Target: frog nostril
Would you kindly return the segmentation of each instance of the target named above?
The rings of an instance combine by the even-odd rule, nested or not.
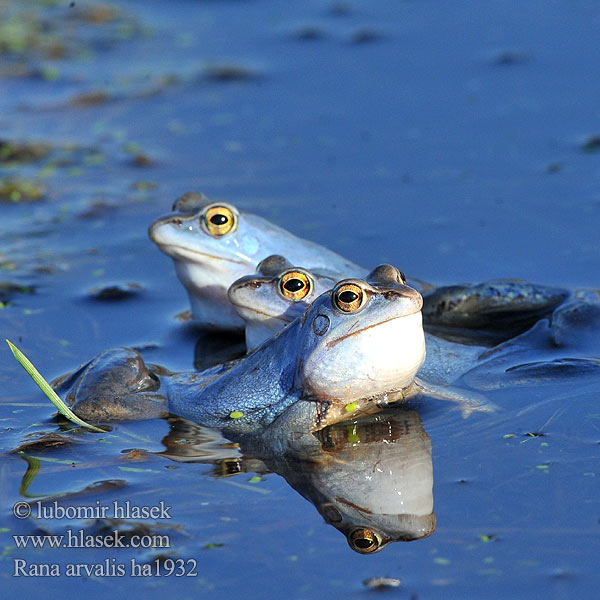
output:
[[[171,221],[172,224],[176,226],[180,226],[184,223],[183,222],[180,218],[173,218]]]

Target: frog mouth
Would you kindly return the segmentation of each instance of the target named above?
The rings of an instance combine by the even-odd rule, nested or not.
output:
[[[148,237],[166,254],[174,258],[182,258],[201,263],[209,261],[222,261],[246,266],[248,265],[255,266],[251,258],[243,255],[239,258],[229,257],[209,253],[194,249],[189,246],[183,246],[176,243],[178,237],[173,235],[171,230],[168,226],[173,224],[169,220],[159,219],[148,227]]]
[[[230,298],[230,303],[234,306],[245,310],[249,310],[253,313],[262,315],[270,318],[279,320],[287,324],[287,323],[291,322],[287,319],[286,319],[280,315],[269,313],[259,309],[235,302]]]
[[[387,323],[401,319],[411,319],[414,315],[419,314],[421,309],[417,307],[415,307],[414,311],[410,313],[397,316],[375,323],[366,326],[352,331],[330,341],[325,345],[329,348],[349,338],[359,334],[367,330],[370,330]],[[421,319],[419,323],[423,323]]]
[[[238,259],[226,257],[222,255],[216,255],[191,249],[187,247],[172,244],[166,245],[165,243],[164,248],[170,252],[164,252],[170,255],[174,254],[178,257],[186,258],[194,261],[195,262],[219,261],[242,265],[246,266],[252,263],[247,259]],[[203,260],[200,260],[195,257],[202,257]],[[175,250],[175,253],[170,251]]]

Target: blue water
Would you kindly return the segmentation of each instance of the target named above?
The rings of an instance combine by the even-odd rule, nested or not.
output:
[[[173,369],[191,369],[196,331],[175,320],[187,301],[170,262],[146,237],[146,227],[182,193],[193,189],[257,213],[368,266],[390,261],[411,275],[440,284],[507,276],[572,287],[599,286],[600,152],[583,152],[583,144],[600,133],[599,45],[600,9],[593,1],[515,2],[347,2],[342,11],[329,2],[222,1],[172,0],[167,3],[126,0],[116,23],[74,25],[65,9],[31,7],[78,41],[62,60],[30,52],[21,60],[33,73],[52,66],[58,78],[4,76],[0,82],[0,138],[77,145],[72,164],[43,170],[60,152],[31,165],[1,166],[3,176],[41,177],[47,191],[41,203],[0,203],[1,278],[36,286],[35,295],[18,294],[0,313],[1,334],[19,344],[48,378],[64,373],[111,345],[144,346],[147,358]],[[10,515],[28,464],[18,455],[6,454],[36,433],[58,431],[51,407],[5,349],[0,367],[1,406],[2,583],[6,593],[26,598],[84,592],[91,597],[145,595],[274,598],[365,597],[364,578],[383,575],[401,578],[408,597],[596,597],[600,518],[598,385],[587,380],[490,394],[502,410],[498,415],[463,418],[439,405],[421,413],[433,447],[435,534],[421,541],[392,544],[373,557],[354,554],[339,533],[325,524],[314,508],[275,474],[251,483],[252,473],[215,480],[208,464],[176,462],[151,454],[142,462],[123,462],[123,452],[135,448],[159,453],[169,425],[162,421],[120,425],[100,444],[96,433],[69,434],[81,442],[70,447],[30,452],[43,461],[28,493],[47,494],[81,490],[96,481],[123,480],[124,487],[74,500],[75,505],[98,499],[172,504],[171,534],[177,556],[198,561],[197,578],[14,578],[14,533],[62,533],[65,521],[19,521]],[[83,551],[28,551],[22,556],[35,563],[144,559],[147,553]],[[90,300],[91,289],[130,281],[144,288],[135,298],[111,303]],[[247,78],[215,82],[206,69],[230,64],[247,70]],[[107,102],[77,107],[77,95],[101,91],[110,95]],[[153,159],[150,167],[134,167],[130,162],[138,151]],[[300,39],[308,26],[318,30],[320,39]],[[352,42],[360,32],[372,34],[370,41]],[[84,160],[91,147],[103,160]],[[100,202],[96,215],[83,216]]]

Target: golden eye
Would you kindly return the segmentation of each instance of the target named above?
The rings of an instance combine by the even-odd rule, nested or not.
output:
[[[367,554],[375,552],[380,548],[380,541],[377,535],[374,531],[367,529],[356,529],[350,533],[347,539],[350,546],[353,550],[362,554]]]
[[[312,280],[306,273],[299,271],[288,271],[281,276],[279,280],[279,289],[283,296],[291,300],[296,301],[304,299],[312,290]]]
[[[207,208],[207,209],[202,217],[205,229],[213,236],[221,236],[230,232],[236,226],[236,219],[234,213],[228,207],[220,205],[214,205]]]
[[[353,312],[360,308],[363,304],[365,295],[361,287],[352,283],[340,285],[333,293],[333,298],[335,306],[344,312]]]

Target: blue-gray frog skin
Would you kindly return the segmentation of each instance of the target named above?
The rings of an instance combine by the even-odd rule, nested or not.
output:
[[[192,316],[197,323],[209,328],[243,331],[244,323],[228,300],[227,291],[230,285],[242,276],[254,273],[257,264],[269,255],[283,252],[293,263],[302,264],[325,274],[330,273],[336,281],[346,277],[360,277],[366,274],[365,269],[330,250],[315,243],[302,239],[258,216],[240,211],[232,205],[223,202],[206,204],[206,198],[202,196],[186,195],[174,204],[174,212],[155,221],[149,226],[149,235],[162,251],[173,259],[178,277],[186,289],[190,300]]]
[[[286,325],[302,315],[305,309],[321,294],[332,289],[337,282],[332,277],[292,265],[285,257],[278,255],[271,255],[258,264],[257,273],[240,278],[231,285],[228,291],[228,296],[237,313],[244,319],[246,346],[248,353]]]
[[[174,203],[173,213],[154,221],[149,229],[149,235],[162,251],[173,259],[178,277],[188,293],[193,317],[197,323],[207,328],[242,331],[245,323],[228,300],[227,291],[233,282],[246,275],[254,274],[256,265],[271,254],[282,254],[292,263],[337,281],[349,277],[366,277],[368,270],[320,245],[300,238],[258,216],[240,211],[228,203],[209,203],[207,198],[200,194],[188,193]],[[509,326],[514,325],[506,338],[523,331],[539,318],[552,312],[569,294],[564,289],[510,280],[486,282],[472,286],[448,286],[434,290],[433,286],[414,278],[408,278],[408,283],[424,295],[424,322],[428,329],[452,328],[487,329],[507,331]],[[494,335],[495,341],[502,341],[503,335]]]
[[[82,418],[95,421],[111,418],[111,403],[116,405],[117,420],[127,418],[125,407],[130,396],[135,402],[134,419],[145,413],[138,405],[144,402],[148,408],[147,417],[156,417],[168,411],[208,426],[234,432],[251,432],[284,420],[295,430],[307,431],[345,420],[373,408],[378,401],[392,393],[411,388],[416,374],[425,358],[425,345],[421,314],[422,298],[418,292],[403,284],[373,284],[357,279],[342,280],[330,291],[317,298],[301,317],[245,358],[201,372],[171,374],[152,367],[146,368],[138,353],[128,349],[116,349],[106,352],[62,383],[70,387],[68,398],[74,402],[72,410]],[[143,399],[139,401],[140,382],[132,375],[136,370],[142,374]],[[102,406],[97,406],[96,397],[102,398]]]
[[[267,258],[259,265],[257,274],[244,277],[233,283],[229,290],[229,298],[246,323],[246,345],[250,351],[258,346],[295,319],[315,298],[315,291],[332,285],[329,279],[306,269],[294,267],[283,257],[275,255]],[[478,364],[478,357],[486,348],[478,346],[458,344],[426,334],[427,356],[419,375],[425,379],[429,384],[446,385],[450,384],[464,373]],[[367,275],[366,280],[375,285],[406,285],[406,278],[402,271],[392,265],[384,264],[377,267]]]
[[[535,328],[495,347],[493,351],[486,347],[471,343],[457,343],[426,332],[427,357],[417,376],[429,384],[446,386],[454,384],[460,379],[470,387],[487,390],[502,386],[532,384],[564,377],[597,375],[599,361],[592,358],[600,354],[600,293],[595,290],[579,290],[573,293],[573,298],[553,311],[551,323],[545,319]],[[291,266],[283,257],[273,256],[260,263],[257,275],[244,277],[233,284],[229,291],[230,299],[246,323],[246,341],[249,348],[256,347],[291,321],[313,297],[312,290],[320,285],[327,285],[327,280],[305,269]],[[464,317],[467,310],[473,310],[471,319],[485,325],[491,314],[502,313],[504,299],[513,303],[515,320],[519,307],[531,310],[530,315],[553,298],[557,301],[565,297],[560,291],[524,282],[499,281],[471,286],[478,298],[470,302],[467,296],[467,286],[454,286],[433,297],[446,302],[449,298],[462,299],[464,306],[457,305],[457,321]],[[392,265],[380,265],[366,277],[369,282],[404,283],[404,274]]]
[[[447,334],[449,330],[460,328],[496,332],[496,341],[505,340],[526,330],[543,317],[548,316],[571,296],[570,292],[563,288],[511,279],[496,279],[474,284],[442,286],[428,293],[424,300],[423,317],[429,331],[442,335]]]

